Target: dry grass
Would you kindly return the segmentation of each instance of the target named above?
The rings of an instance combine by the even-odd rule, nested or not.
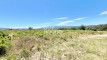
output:
[[[76,31],[72,30],[32,30],[28,31],[30,30],[22,31],[16,30],[14,30],[10,31],[3,31],[9,34],[13,34],[11,35],[12,39],[11,43],[12,47],[11,45],[11,51],[10,49],[8,55],[1,59],[20,60],[25,60],[23,59],[28,60],[106,60],[107,58],[107,32],[105,31],[101,32],[103,31],[88,31],[74,30]]]

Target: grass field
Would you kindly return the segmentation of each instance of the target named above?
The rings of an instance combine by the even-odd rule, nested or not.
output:
[[[5,51],[4,55],[2,54],[1,54],[2,52],[0,51],[0,60],[107,60],[107,31],[96,31],[80,30],[1,30],[1,36],[3,36],[4,37],[0,37],[0,49],[4,49],[2,48],[3,46]],[[6,35],[3,35],[4,34]]]

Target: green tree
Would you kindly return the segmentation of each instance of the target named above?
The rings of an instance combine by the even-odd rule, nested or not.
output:
[[[31,30],[34,28],[32,27],[27,28],[30,30]]]
[[[87,28],[83,25],[81,25],[80,28],[80,30],[85,30]]]

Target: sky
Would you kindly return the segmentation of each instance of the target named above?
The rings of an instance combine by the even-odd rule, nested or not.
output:
[[[32,27],[37,28],[51,26],[75,26],[86,25],[90,25],[103,24],[107,23],[107,0],[0,0],[0,27],[3,28],[25,28]]]

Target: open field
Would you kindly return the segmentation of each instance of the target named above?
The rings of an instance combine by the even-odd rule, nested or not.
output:
[[[3,46],[6,53],[2,54],[1,54],[2,52],[0,51],[0,60],[107,60],[107,31],[96,31],[80,30],[1,30],[0,35],[4,37],[0,37],[0,48],[1,50]]]

